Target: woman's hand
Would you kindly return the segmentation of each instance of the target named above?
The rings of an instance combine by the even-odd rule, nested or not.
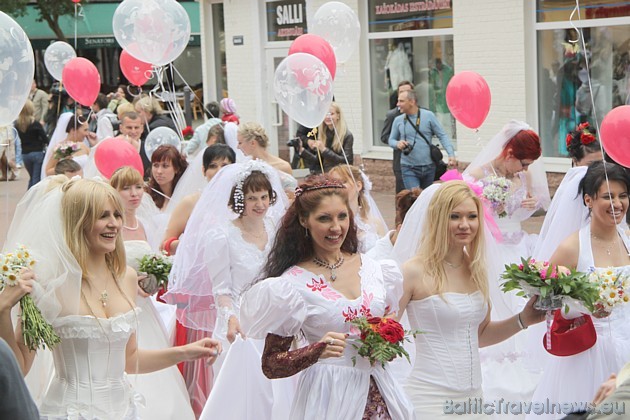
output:
[[[521,202],[521,207],[530,210],[535,210],[538,202],[538,199],[529,195]]]
[[[325,145],[322,141],[318,140],[315,143],[316,146],[319,151],[322,152],[326,149]]]
[[[617,374],[611,374],[607,381],[604,382],[599,388],[593,400],[593,404],[597,405],[601,403],[613,393],[616,389],[616,382]]]
[[[148,278],[148,275],[145,273],[138,273],[137,282],[138,280],[137,294],[141,297],[146,298],[151,296],[150,294],[144,291],[140,285],[142,281]]]
[[[320,341],[326,343],[326,347],[325,349],[319,358],[324,359],[334,357],[340,357],[343,355],[346,345],[347,334],[340,333],[334,332],[329,332],[324,335]]]
[[[520,314],[521,320],[525,327],[529,327],[531,325],[539,323],[545,320],[546,311],[539,310],[532,307],[538,298],[538,296],[533,296],[527,303],[524,309]]]
[[[28,268],[23,268],[20,273],[16,286],[6,286],[0,294],[0,312],[10,310],[18,303],[21,298],[27,294],[32,292],[32,289],[35,278],[34,272]]]
[[[307,142],[309,148],[314,150],[315,149],[317,148],[316,141],[317,140],[308,139]]]
[[[235,342],[236,334],[240,334],[242,339],[247,339],[242,331],[240,324],[236,316],[232,315],[228,321],[228,325],[227,338],[230,343]]]
[[[216,358],[221,354],[222,350],[221,344],[218,340],[210,338],[203,338],[201,340],[182,346],[184,357],[184,361],[190,361],[203,358],[207,358],[207,364],[211,364],[215,362]]]

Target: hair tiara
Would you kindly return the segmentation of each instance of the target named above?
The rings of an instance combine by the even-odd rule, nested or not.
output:
[[[255,159],[250,161],[246,162],[242,172],[239,173],[235,181],[234,200],[234,209],[237,214],[242,214],[244,210],[244,198],[243,185],[245,180],[255,171],[263,173],[268,180],[271,180],[271,167],[264,163],[264,161],[257,159]]]
[[[297,187],[295,190],[295,198],[299,197],[305,192],[312,191],[320,189],[334,188],[338,188],[342,189],[346,187],[340,182],[335,180],[327,179],[326,181],[303,187]]]

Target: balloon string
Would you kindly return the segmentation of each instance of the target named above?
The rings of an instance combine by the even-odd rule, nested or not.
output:
[[[210,114],[211,119],[212,118],[219,118],[219,116],[217,116],[213,115],[210,111],[205,108],[205,104],[202,103],[202,98],[199,97],[187,82],[181,74],[173,64],[172,67],[177,74],[183,82],[185,86],[189,88],[191,93],[198,102],[202,104],[202,106],[204,114]]]
[[[61,103],[63,86],[63,82],[64,81],[60,80],[59,87],[59,91],[57,109],[57,117],[59,117],[61,108]]]
[[[75,14],[74,19],[74,46],[76,52],[77,46],[77,38],[78,18],[78,4],[76,3],[75,2],[74,9]]]
[[[171,199],[171,197],[156,189],[151,187],[149,187],[152,191],[160,195],[169,200]],[[148,188],[148,185],[147,186]]]
[[[320,167],[323,175],[325,173],[324,169],[321,155],[319,147],[316,148],[319,161]]]
[[[605,155],[605,151],[603,147],[604,143],[601,134],[597,115],[597,111],[594,100],[590,71],[589,56],[582,28],[578,28],[573,21],[575,15],[577,14],[578,19],[581,23],[580,5],[579,0],[576,0],[576,5],[571,14],[570,21],[571,26],[576,30],[577,36],[577,40],[569,40],[570,43],[575,43],[580,42],[583,52],[585,65],[587,73],[587,80],[593,115],[594,122],[596,130],[600,137],[600,150],[602,154],[602,159],[606,185],[609,192],[610,188],[609,178],[606,166]],[[622,221],[617,219],[614,210],[614,204],[611,195],[609,200],[615,224],[618,224]],[[620,242],[618,245],[621,249],[624,245]]]

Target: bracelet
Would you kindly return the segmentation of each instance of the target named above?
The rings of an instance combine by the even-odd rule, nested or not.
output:
[[[178,238],[176,237],[172,237],[163,242],[163,250],[169,255],[171,255],[171,246],[174,241],[178,240]]]
[[[523,324],[521,317],[521,313],[519,312],[517,316],[517,321],[519,326],[521,330],[526,330],[528,327]]]

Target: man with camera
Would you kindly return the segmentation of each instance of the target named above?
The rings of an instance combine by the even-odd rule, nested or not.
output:
[[[457,163],[451,142],[433,112],[420,108],[417,104],[417,93],[413,90],[406,90],[399,95],[397,105],[401,113],[393,122],[389,142],[391,148],[402,150],[401,165],[402,178],[406,189],[418,187],[425,189],[433,183],[436,173],[436,162],[441,160],[441,152],[431,142],[434,135],[437,136],[448,155],[448,167],[455,167]]]

